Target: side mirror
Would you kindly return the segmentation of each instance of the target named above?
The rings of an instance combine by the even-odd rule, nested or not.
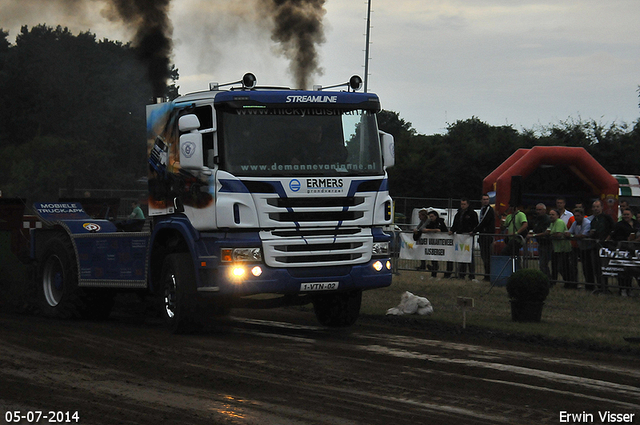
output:
[[[385,132],[379,131],[380,140],[382,149],[383,160],[383,164],[385,168],[392,167],[395,163],[395,147],[394,140],[393,136]]]
[[[199,119],[196,115],[192,114],[187,114],[189,115],[184,115],[179,118],[178,126],[180,132],[190,132],[199,129],[200,125]]]

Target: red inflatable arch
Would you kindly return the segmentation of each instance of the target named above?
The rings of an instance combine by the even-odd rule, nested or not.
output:
[[[584,148],[572,147],[537,146],[530,149],[520,149],[483,180],[483,192],[495,191],[496,195],[495,201],[496,219],[508,209],[511,192],[511,176],[520,176],[524,179],[538,168],[544,165],[561,165],[566,166],[575,174],[592,188],[595,195],[599,196],[603,203],[603,211],[617,220],[618,204],[618,194],[619,186],[618,181],[597,162]]]
[[[506,171],[517,161],[523,156],[528,153],[530,149],[519,149],[513,154],[499,166],[483,180],[483,192],[487,193],[495,190],[493,185],[500,176]],[[491,184],[490,188],[487,187],[487,181]]]

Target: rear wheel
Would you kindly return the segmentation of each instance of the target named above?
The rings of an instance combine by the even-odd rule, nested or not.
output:
[[[190,333],[195,332],[201,328],[201,323],[198,310],[196,283],[195,273],[190,254],[186,253],[175,253],[167,256],[163,264],[161,278],[162,285],[161,287],[162,313],[172,332],[177,333]]]
[[[344,327],[352,325],[358,318],[361,305],[362,295],[362,290],[357,290],[349,292],[330,294],[316,295],[313,299],[313,304],[315,313],[318,320],[323,326],[338,327]]]
[[[64,295],[69,292],[69,288],[72,284],[73,279],[72,274],[73,272],[69,266],[67,256],[64,252],[59,253],[52,253],[47,256],[42,271],[42,284],[41,289],[45,308],[56,309],[63,301]]]
[[[78,277],[75,251],[70,239],[65,235],[61,234],[53,237],[45,243],[40,261],[38,280],[38,299],[40,310],[45,316],[61,318],[75,318],[104,319],[108,317],[113,306],[114,293],[108,291],[83,289],[78,287]]]

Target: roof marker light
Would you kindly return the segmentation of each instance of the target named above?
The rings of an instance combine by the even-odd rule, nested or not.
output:
[[[357,91],[361,89],[363,84],[362,78],[357,75],[355,75],[350,78],[349,82],[349,86],[353,91]]]
[[[314,91],[321,91],[321,90],[334,88],[342,86],[346,86],[354,91],[361,90],[363,83],[361,78],[357,75],[353,75],[348,82],[324,87],[321,85],[314,85],[313,88]]]
[[[250,73],[246,73],[243,77],[242,81],[243,87],[251,89],[256,87],[257,81],[257,80],[254,74]]]
[[[255,88],[257,83],[257,79],[253,73],[247,73],[243,76],[242,80],[229,83],[221,84],[214,82],[210,83],[209,86],[210,91],[215,91],[220,90],[221,87],[228,86],[241,83],[243,88],[247,89],[251,89]]]

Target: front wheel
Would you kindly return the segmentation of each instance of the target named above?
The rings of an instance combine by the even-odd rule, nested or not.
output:
[[[362,298],[362,290],[358,290],[349,292],[330,294],[316,295],[313,300],[314,311],[318,320],[322,325],[332,327],[346,327],[352,325],[357,320],[360,310]]]
[[[167,256],[163,264],[161,276],[161,285],[162,314],[173,333],[191,333],[200,329],[201,325],[198,309],[196,283],[196,278],[193,263],[189,253],[175,253]]]

